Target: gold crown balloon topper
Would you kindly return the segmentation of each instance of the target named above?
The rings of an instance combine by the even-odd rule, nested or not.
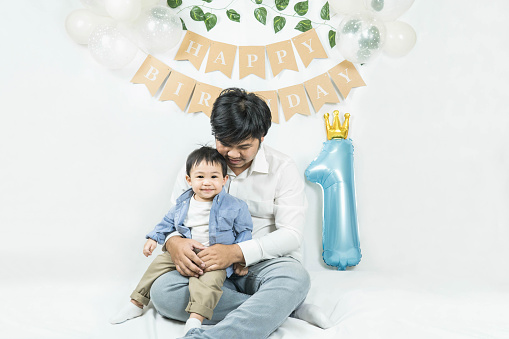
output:
[[[329,117],[329,113],[324,114],[324,120],[325,118],[327,136],[328,140],[335,139],[346,139],[348,135],[349,124],[349,120],[350,114],[346,112],[344,116],[345,118],[343,125],[340,124],[339,117],[339,111],[335,110],[333,113],[334,115],[332,127],[330,124]]]

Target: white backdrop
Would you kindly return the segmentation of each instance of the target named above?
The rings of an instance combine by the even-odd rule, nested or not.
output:
[[[203,113],[189,114],[180,111],[173,102],[161,102],[151,97],[144,86],[129,83],[146,56],[140,51],[135,61],[121,70],[111,71],[94,62],[86,47],[75,44],[65,33],[64,19],[73,10],[83,7],[79,1],[3,1],[0,8],[3,13],[0,35],[2,43],[0,92],[1,98],[0,142],[0,282],[18,284],[48,281],[100,284],[105,281],[134,284],[149,262],[141,253],[144,236],[167,211],[174,178],[189,151],[201,143],[212,142],[208,118]],[[506,17],[509,5],[501,0],[482,2],[419,0],[400,18],[413,26],[418,36],[417,46],[405,57],[396,60],[382,55],[372,63],[357,67],[368,86],[354,89],[346,101],[338,105],[328,105],[310,116],[298,115],[271,128],[266,143],[294,157],[302,172],[318,154],[325,139],[323,114],[339,107],[341,113],[351,112],[350,132],[355,148],[356,186],[362,260],[354,270],[476,279],[509,284],[509,270],[506,262],[509,257],[509,174],[507,84],[509,76]],[[326,71],[343,60],[337,51],[329,48],[325,38],[328,28],[320,26],[317,30],[330,59],[314,60],[307,70],[299,63],[300,72],[285,71],[275,79],[262,80],[252,76],[238,81],[238,69],[230,80],[218,72],[204,74],[185,61],[172,61],[176,50],[155,56],[178,71],[217,87],[239,86],[253,91],[275,89],[300,83]],[[223,15],[215,28],[207,33],[203,24],[186,20],[187,28],[213,40],[239,45],[264,45],[298,36],[291,23],[275,36],[269,23],[265,29],[252,18],[253,3],[233,7],[242,15],[242,24],[231,23]],[[307,181],[306,191],[310,204],[304,249],[305,265],[310,271],[331,270],[321,260],[321,189]],[[319,13],[322,2],[312,2],[309,13]],[[330,22],[339,24],[337,16]]]

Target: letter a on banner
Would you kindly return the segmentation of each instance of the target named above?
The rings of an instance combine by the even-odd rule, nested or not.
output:
[[[352,88],[357,87],[366,86],[364,81],[358,72],[355,67],[350,61],[345,60],[339,64],[328,71],[328,73],[333,80],[336,85],[344,98],[346,99]]]
[[[157,59],[150,55],[149,54],[137,72],[132,79],[131,82],[137,84],[145,84],[152,96],[154,96],[170,72],[171,68]]]
[[[255,92],[252,92],[262,98],[267,104],[269,106],[271,113],[272,118],[272,122],[277,123],[279,123],[279,113],[278,108],[277,91],[259,91]]]
[[[325,103],[339,103],[340,101],[337,94],[327,73],[318,76],[305,82],[305,87],[310,98],[314,108],[317,113]]]
[[[296,85],[284,88],[278,90],[278,93],[282,107],[284,115],[287,121],[294,115],[298,113],[305,115],[310,115],[309,105],[307,100],[306,95],[303,84]]]
[[[265,80],[265,46],[239,46],[239,79],[243,78],[250,74],[253,74]]]
[[[223,89],[203,83],[197,82],[194,92],[191,99],[191,102],[189,106],[188,113],[202,112],[206,114],[210,119],[212,107],[214,102],[219,95],[222,90]]]
[[[188,30],[185,36],[175,57],[175,60],[189,60],[194,66],[198,71],[200,68],[206,53],[209,48],[210,44],[210,40],[198,34],[194,33]]]
[[[290,40],[286,40],[288,41],[283,41],[266,46],[267,53],[268,57],[274,77],[278,75],[283,69],[287,69],[291,70],[298,71],[298,69],[292,45]]]
[[[328,58],[325,50],[319,39],[315,29],[312,29],[308,31],[303,33],[292,39],[294,45],[306,68],[307,68],[313,59],[318,58]]]
[[[188,103],[196,83],[194,79],[188,77],[176,71],[172,71],[168,79],[159,99],[160,101],[173,100],[181,110],[184,111]]]
[[[235,59],[237,47],[233,45],[212,41],[205,72],[206,73],[218,70],[220,71],[228,77],[231,78],[231,76]]]

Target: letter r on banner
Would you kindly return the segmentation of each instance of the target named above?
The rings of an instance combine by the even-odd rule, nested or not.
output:
[[[219,95],[223,89],[203,83],[198,82],[192,95],[191,102],[189,106],[188,113],[201,112],[205,113],[210,119],[213,104],[216,99]]]

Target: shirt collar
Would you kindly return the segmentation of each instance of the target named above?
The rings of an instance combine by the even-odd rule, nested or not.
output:
[[[246,177],[248,176],[253,172],[264,173],[268,173],[269,171],[269,165],[266,159],[264,147],[263,143],[259,149],[251,165],[251,166],[245,171],[238,175],[242,177]],[[227,172],[229,176],[237,177],[232,170],[228,167]]]

